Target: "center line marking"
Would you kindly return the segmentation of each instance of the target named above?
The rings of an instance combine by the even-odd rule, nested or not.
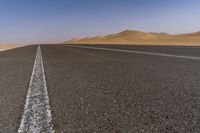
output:
[[[94,47],[88,46],[72,45],[63,45],[65,46],[79,48],[91,49],[100,50],[112,51],[116,52],[120,52],[133,53],[137,54],[150,55],[158,56],[171,57],[177,58],[188,59],[196,60],[200,60],[200,57],[190,56],[179,55],[171,54],[160,53],[148,52],[136,51],[132,50],[118,49],[106,48]]]
[[[51,111],[50,109],[49,100],[46,82],[45,78],[43,62],[42,55],[41,51],[40,46],[38,46],[34,64],[33,69],[33,70],[30,82],[26,99],[26,101],[23,114],[21,121],[21,123],[18,130],[18,133],[42,133],[40,132],[49,133],[53,133],[55,132],[53,128]]]

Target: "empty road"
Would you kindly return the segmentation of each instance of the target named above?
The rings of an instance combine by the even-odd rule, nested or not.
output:
[[[155,46],[101,45],[84,45],[80,46],[66,45],[36,45],[0,52],[0,133],[9,133],[18,132],[22,133],[29,132],[33,132],[78,133],[90,133],[94,132],[101,133],[161,133],[165,132],[190,133],[200,133],[200,47]]]

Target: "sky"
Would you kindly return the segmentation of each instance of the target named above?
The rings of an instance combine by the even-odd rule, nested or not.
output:
[[[200,0],[0,0],[0,43],[13,44],[26,44],[49,43],[59,43],[75,37],[80,37],[102,35],[119,32],[127,29],[132,30],[139,30],[149,32],[166,32],[174,34],[180,33],[200,31]]]

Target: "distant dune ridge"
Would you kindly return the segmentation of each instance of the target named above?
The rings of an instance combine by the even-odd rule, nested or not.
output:
[[[6,50],[15,48],[23,46],[24,45],[18,45],[4,44],[0,44],[0,51],[5,51]]]
[[[200,32],[191,33],[179,34],[172,35],[172,34],[165,33],[149,32],[150,33],[140,31],[132,30],[126,30],[116,34],[112,34],[105,36],[88,37],[84,38],[74,38],[64,43],[67,44],[143,44],[166,45],[199,45],[200,47]]]

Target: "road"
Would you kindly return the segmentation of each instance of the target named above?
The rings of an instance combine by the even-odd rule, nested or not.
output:
[[[30,46],[29,47],[19,48],[2,52],[0,52],[0,133],[13,133],[17,131],[23,111],[26,95],[28,86],[30,79],[31,74],[36,51],[36,47]]]
[[[79,132],[86,133],[90,132],[105,133],[143,132],[147,133],[152,132],[177,132],[184,133],[192,132],[196,133],[200,132],[200,47],[184,47],[162,46],[129,46],[97,45],[91,46],[89,45],[78,47],[62,45],[42,45],[41,50],[43,59],[44,71],[43,76],[45,74],[48,93],[49,103],[51,109],[53,129],[56,133],[63,132]],[[37,46],[29,46],[1,52],[0,53],[0,109],[0,132],[7,133],[17,132],[22,119],[28,89],[34,64]]]

